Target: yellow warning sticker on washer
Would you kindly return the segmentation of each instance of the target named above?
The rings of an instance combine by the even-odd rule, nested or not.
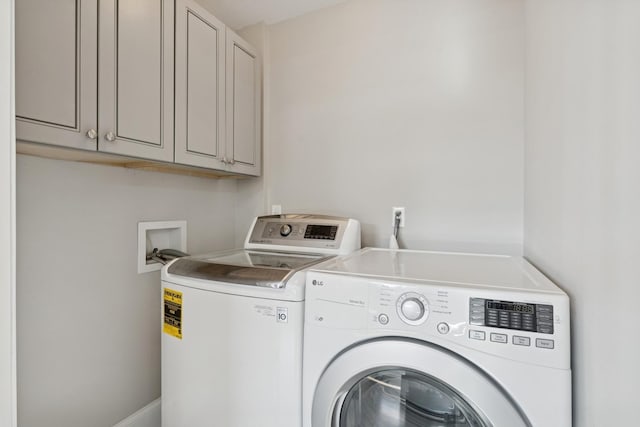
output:
[[[182,340],[182,293],[171,289],[165,288],[164,291],[164,317],[163,332]]]

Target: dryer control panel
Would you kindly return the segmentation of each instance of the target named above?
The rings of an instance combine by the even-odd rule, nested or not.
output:
[[[389,251],[369,248],[352,255],[332,259],[309,270],[306,277],[305,300],[305,330],[325,330],[330,340],[342,333],[354,342],[389,337],[399,337],[428,342],[448,349],[465,357],[495,357],[534,365],[564,369],[570,369],[570,306],[568,296],[523,259],[484,255],[425,253],[414,251]]]
[[[469,305],[469,323],[472,325],[483,326],[549,334],[553,334],[554,330],[553,315],[553,305],[537,304],[478,298],[470,298]]]

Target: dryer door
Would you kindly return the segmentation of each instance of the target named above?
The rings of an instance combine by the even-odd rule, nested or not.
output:
[[[326,369],[319,381],[315,392],[312,411],[312,427],[443,427],[447,426],[512,427],[531,426],[515,404],[496,382],[474,365],[453,353],[438,347],[413,341],[396,339],[392,340],[373,341],[356,346],[338,356]]]

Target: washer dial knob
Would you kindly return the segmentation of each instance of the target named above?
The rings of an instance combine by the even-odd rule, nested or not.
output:
[[[400,318],[406,323],[410,325],[419,325],[423,323],[427,320],[429,313],[429,307],[428,302],[424,296],[413,292],[403,294],[399,297],[396,303],[397,312]]]
[[[285,224],[281,226],[280,231],[280,235],[284,237],[288,236],[292,231],[292,226],[288,224]]]

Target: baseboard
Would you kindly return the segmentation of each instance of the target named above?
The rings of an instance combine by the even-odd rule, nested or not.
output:
[[[139,410],[130,416],[118,423],[113,427],[161,427],[161,399],[159,398]]]

